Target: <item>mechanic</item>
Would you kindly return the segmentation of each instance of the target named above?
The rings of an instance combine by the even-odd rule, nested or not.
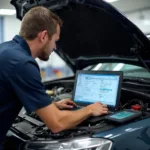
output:
[[[48,9],[40,6],[30,9],[23,18],[21,25],[20,33],[14,37],[13,40],[0,44],[0,144],[2,149],[3,142],[6,136],[7,132],[23,106],[29,112],[35,112],[43,121],[49,128],[52,132],[56,133],[66,129],[72,128],[80,123],[90,116],[96,116],[106,114],[108,110],[106,106],[99,103],[95,103],[76,111],[60,110],[63,108],[71,108],[77,106],[74,102],[68,99],[63,100],[58,102],[53,102],[47,94],[46,94],[44,86],[41,81],[39,66],[35,60],[35,57],[45,61],[49,60],[49,56],[54,49],[56,49],[56,43],[59,39],[60,33],[60,28],[62,25],[62,21],[57,15],[53,13]]]

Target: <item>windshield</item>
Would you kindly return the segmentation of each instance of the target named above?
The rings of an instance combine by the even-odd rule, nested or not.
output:
[[[123,71],[124,75],[124,77],[135,77],[146,78],[150,78],[150,74],[145,68],[134,65],[127,64],[121,63],[100,63],[98,64],[94,66],[93,66],[91,70],[96,70],[94,71],[98,70],[111,71]],[[84,70],[88,70],[86,67]]]
[[[66,64],[62,58],[58,56],[54,51],[49,58],[49,60],[45,62],[38,59],[36,59],[39,65],[42,79],[43,82],[67,77],[71,77],[75,75],[74,74],[67,64]],[[98,64],[89,66],[83,69],[86,70],[93,70],[98,71],[96,70],[109,71],[123,71],[124,75],[124,77],[144,78],[149,78],[150,80],[150,74],[145,68],[134,65],[121,63],[100,63]]]

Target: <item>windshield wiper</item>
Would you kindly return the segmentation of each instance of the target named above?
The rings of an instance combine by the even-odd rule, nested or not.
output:
[[[136,82],[142,84],[146,84],[150,85],[150,80],[148,80],[141,78],[136,78],[128,77],[124,77],[123,80],[123,82]]]

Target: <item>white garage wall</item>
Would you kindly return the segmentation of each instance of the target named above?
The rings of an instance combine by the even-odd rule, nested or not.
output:
[[[150,8],[149,10],[145,10],[133,13],[127,14],[126,15],[128,19],[129,19],[141,29],[145,34],[150,33]]]
[[[0,16],[0,43],[2,43],[4,39],[3,38],[3,17]]]
[[[19,33],[21,22],[20,20],[16,19],[15,15],[13,16],[4,16],[4,41],[8,41],[12,39],[15,35]]]

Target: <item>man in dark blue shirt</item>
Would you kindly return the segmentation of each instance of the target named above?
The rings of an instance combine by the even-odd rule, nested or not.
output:
[[[63,100],[56,103],[51,103],[50,97],[46,94],[44,86],[41,82],[40,71],[37,63],[33,58],[39,58],[46,61],[53,50],[56,49],[56,41],[59,40],[60,32],[60,27],[62,23],[59,17],[54,14],[49,10],[43,7],[35,7],[30,10],[25,16],[22,21],[21,27],[19,35],[15,36],[12,41],[6,42],[0,45],[0,150],[1,148],[7,132],[21,109],[23,105],[28,112],[35,111],[37,114],[49,128],[53,132],[57,132],[74,127],[90,116],[96,116],[107,113],[107,107],[99,103],[92,104],[80,110],[76,111],[61,111],[60,107],[61,108],[70,108],[74,105],[77,105],[73,101],[69,100]]]

